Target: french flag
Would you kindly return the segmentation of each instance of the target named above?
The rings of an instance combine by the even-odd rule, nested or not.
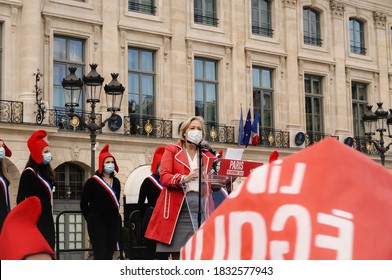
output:
[[[259,111],[257,110],[254,116],[254,120],[252,125],[251,128],[252,133],[253,131],[252,138],[252,145],[257,146],[259,143]]]

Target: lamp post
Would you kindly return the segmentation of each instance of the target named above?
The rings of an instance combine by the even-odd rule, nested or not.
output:
[[[372,108],[374,106],[367,104],[367,110],[362,117],[364,123],[365,133],[368,137],[368,142],[373,143],[380,155],[382,165],[385,166],[385,154],[389,149],[392,142],[385,146],[384,136],[384,132],[388,131],[388,137],[392,139],[392,108],[388,115],[388,111],[384,111],[382,107],[383,102],[377,103],[378,108],[373,113]],[[376,132],[380,133],[379,134],[379,140],[373,140],[372,137]]]
[[[111,112],[111,116],[105,120],[100,124],[96,124],[96,115],[95,111],[96,103],[99,103],[104,79],[96,70],[98,64],[90,64],[91,71],[86,75],[83,76],[83,82],[75,73],[77,69],[76,67],[69,67],[70,74],[65,78],[63,79],[62,84],[64,92],[65,107],[69,108],[68,116],[72,119],[77,118],[77,122],[81,120],[75,113],[75,107],[79,107],[80,98],[82,94],[82,88],[85,87],[86,99],[86,103],[89,103],[91,107],[90,120],[89,124],[82,120],[82,125],[90,131],[91,157],[91,175],[94,175],[95,171],[95,155],[96,135],[97,131],[103,128],[108,120],[116,117],[116,112],[120,111],[122,99],[125,88],[117,79],[118,75],[117,73],[111,73],[112,81],[104,86],[108,106],[107,111]]]

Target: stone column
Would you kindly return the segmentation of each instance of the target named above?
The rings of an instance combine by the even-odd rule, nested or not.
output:
[[[377,60],[379,72],[379,75],[377,75],[378,80],[373,82],[379,85],[376,94],[377,98],[376,102],[383,102],[384,104],[383,106],[384,110],[391,108],[389,97],[389,90],[388,67],[388,38],[385,36],[389,33],[385,32],[386,28],[386,24],[387,18],[386,14],[382,12],[374,11],[373,14],[374,23],[375,31],[375,41],[377,49]]]
[[[336,115],[332,118],[332,133],[344,139],[345,137],[349,136],[349,128],[353,125],[348,122],[353,118],[350,116],[351,108],[350,102],[351,98],[351,88],[350,77],[346,76],[345,59],[346,55],[345,38],[345,31],[348,27],[344,24],[344,16],[345,6],[337,1],[331,0],[330,3],[332,21],[332,41],[330,42],[332,45],[331,51],[333,52],[335,58],[336,66],[331,75],[334,75],[334,84],[330,87],[333,91],[331,100],[333,101],[335,108],[331,112]]]
[[[117,26],[119,19],[118,13],[120,4],[119,1],[102,1],[102,21],[106,24],[98,25],[92,25],[91,28],[93,44],[93,54],[91,55],[91,59],[96,61],[86,61],[86,75],[90,70],[88,64],[95,63],[99,64],[97,70],[104,78],[103,86],[110,83],[112,79],[111,73],[118,73],[118,80],[125,88],[124,94],[121,106],[121,111],[117,113],[123,118],[123,116],[128,114],[127,109],[127,99],[128,85],[125,83],[127,79],[127,71],[125,57],[125,53],[127,49],[125,41],[125,33],[123,30],[119,30]],[[97,111],[102,113],[102,119],[104,120],[111,115],[107,110],[108,104],[107,104],[104,90],[102,87],[101,100],[97,105]],[[106,125],[103,131],[109,131],[108,125]],[[123,125],[120,129],[124,129]]]
[[[16,71],[19,72],[19,75],[15,75],[14,79],[19,79],[20,83],[19,84],[19,100],[23,102],[24,112],[23,116],[24,122],[35,122],[35,116],[34,112],[37,107],[35,106],[36,99],[34,90],[35,80],[34,74],[38,68],[42,69],[42,62],[41,60],[43,51],[42,47],[43,43],[43,36],[41,24],[41,7],[37,1],[24,1],[21,13],[20,27],[16,27],[20,33],[17,40],[18,49],[16,58],[17,63],[17,67]]]
[[[297,60],[298,48],[298,37],[292,35],[297,33],[298,20],[297,15],[297,0],[282,0],[283,10],[284,15],[283,18],[285,20],[283,26],[285,33],[284,42],[287,54],[286,63],[286,74],[285,78],[287,82],[285,84],[286,88],[283,89],[283,95],[287,98],[283,98],[280,100],[287,100],[284,102],[289,102],[286,119],[287,119],[287,124],[286,129],[290,132],[291,138],[291,146],[294,146],[294,138],[297,133],[305,130],[304,107],[304,101],[300,85],[303,81],[303,75],[299,73],[300,66]]]
[[[174,120],[178,120],[179,123],[173,123],[173,132],[177,133],[178,124],[190,115],[194,114],[194,104],[192,83],[193,75],[193,58],[194,54],[193,45],[193,40],[186,40],[188,22],[187,19],[188,13],[183,11],[188,11],[190,1],[171,1],[171,6],[170,17],[171,21],[170,29],[173,35],[171,42],[171,51],[170,60],[166,63],[170,63],[171,74],[170,77],[172,86],[168,98],[171,98],[172,102],[172,113],[170,117]]]

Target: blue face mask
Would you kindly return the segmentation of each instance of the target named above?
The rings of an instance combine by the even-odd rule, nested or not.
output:
[[[51,153],[43,153],[43,164],[46,165],[50,163],[52,159],[52,157]]]
[[[104,171],[106,174],[110,174],[114,172],[115,168],[115,167],[114,163],[105,163],[104,166]]]
[[[0,162],[5,156],[5,151],[4,147],[0,147]]]

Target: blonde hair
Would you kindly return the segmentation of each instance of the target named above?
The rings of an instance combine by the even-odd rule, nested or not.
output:
[[[194,116],[183,122],[180,128],[179,138],[182,143],[184,143],[186,142],[185,135],[186,130],[188,129],[192,121],[196,120],[200,122],[202,130],[202,140],[206,139],[205,138],[205,125],[204,118],[200,116]]]

